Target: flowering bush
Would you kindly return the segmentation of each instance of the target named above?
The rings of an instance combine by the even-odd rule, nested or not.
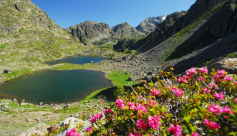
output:
[[[236,86],[237,88],[236,75],[230,77],[225,70],[213,70],[208,76],[208,70],[205,68],[196,69],[192,67],[186,74],[181,77],[174,76],[172,72],[174,68],[171,68],[171,72],[165,72],[161,71],[161,75],[157,76],[157,82],[153,83],[154,82],[147,83],[142,87],[135,88],[129,95],[118,97],[113,108],[105,109],[105,123],[102,123],[98,117],[91,120],[92,124],[90,131],[92,135],[102,134],[106,135],[114,133],[118,135],[123,134],[131,136],[152,135],[173,135],[177,136],[184,135],[190,135],[194,136],[205,135],[237,135],[237,104]]]

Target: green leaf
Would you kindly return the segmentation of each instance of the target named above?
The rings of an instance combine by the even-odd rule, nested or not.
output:
[[[154,86],[153,82],[148,83],[149,85],[149,86],[153,87]]]
[[[162,106],[161,111],[164,112],[166,111],[166,108]]]
[[[194,132],[198,129],[197,128],[196,126],[190,126],[191,131]]]
[[[237,134],[237,133],[232,131],[233,132],[227,133],[231,136],[236,136]]]
[[[187,123],[189,123],[191,119],[191,116],[189,115],[187,116],[185,116],[184,119],[186,122]]]

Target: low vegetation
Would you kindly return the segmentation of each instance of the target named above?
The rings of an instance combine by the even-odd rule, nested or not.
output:
[[[132,76],[129,72],[119,71],[112,71],[105,77],[108,78],[110,80],[112,80],[113,84],[113,85],[118,86],[132,85],[136,83],[135,82],[127,80],[130,79],[128,78]]]
[[[104,111],[106,116],[105,123],[103,125],[101,119],[102,115],[101,113],[97,113],[90,119],[92,126],[88,127],[87,131],[89,135],[97,135],[101,134],[112,135],[110,134],[135,136],[144,135],[173,135],[177,136],[184,135],[217,135],[215,134],[224,135],[237,135],[237,125],[236,121],[237,117],[237,98],[235,98],[237,85],[236,80],[236,75],[230,77],[225,70],[213,70],[210,75],[207,74],[208,70],[205,68],[196,69],[192,68],[186,74],[181,77],[178,77],[172,74],[173,67],[170,72],[165,72],[161,71],[162,74],[158,77],[158,81],[153,83],[151,82],[142,87],[138,87],[128,95],[120,97],[116,100],[114,106]]]

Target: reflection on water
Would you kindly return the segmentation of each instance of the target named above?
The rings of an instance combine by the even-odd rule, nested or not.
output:
[[[85,95],[87,95],[93,91],[98,89],[103,88],[110,86],[110,81],[104,78],[102,72],[93,71],[85,70],[77,70],[61,71],[47,70],[49,71],[44,71],[29,76],[25,76],[22,78],[17,79],[10,82],[7,82],[3,84],[0,84],[0,96],[6,98],[6,96],[13,98],[23,99],[29,102],[38,103],[43,102],[48,103],[65,102],[72,101],[85,98]]]

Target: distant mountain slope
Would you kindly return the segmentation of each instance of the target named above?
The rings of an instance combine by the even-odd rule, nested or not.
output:
[[[0,0],[0,64],[0,72],[7,68],[12,70],[12,73],[5,75],[0,73],[1,81],[5,81],[8,79],[34,71],[48,67],[42,62],[57,59],[72,55],[77,51],[81,44],[70,34],[65,30],[61,28],[52,21],[44,11],[34,4],[29,0]]]
[[[28,44],[32,43],[43,44],[59,44],[59,42],[58,38],[66,40],[72,40],[70,36],[66,31],[55,24],[55,22],[50,19],[46,13],[37,6],[34,4],[29,0],[5,0],[7,1],[1,0],[0,5],[0,18],[1,16],[0,25],[0,45],[7,43],[21,43]]]
[[[162,22],[166,19],[167,16],[165,15],[166,16],[151,17],[148,18],[139,24],[136,28],[137,30],[145,33],[154,31],[156,27],[156,25]]]
[[[143,33],[138,31],[126,22],[117,25],[112,28],[110,28],[108,24],[104,23],[95,22],[91,21],[86,21],[73,26],[71,26],[66,30],[74,36],[79,38],[78,39],[84,44],[87,45],[95,45],[99,46],[107,44],[115,43],[119,40],[118,39],[125,37],[139,37],[144,35]]]

